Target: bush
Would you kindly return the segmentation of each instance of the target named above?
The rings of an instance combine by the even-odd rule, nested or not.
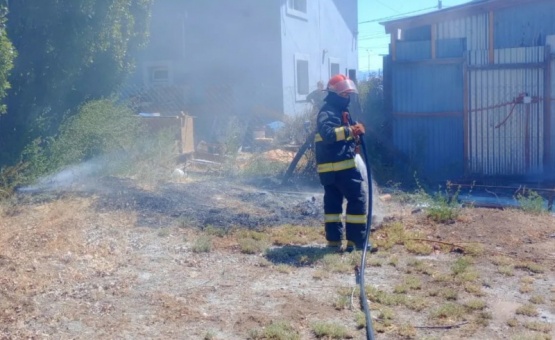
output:
[[[48,152],[52,168],[56,169],[71,164],[79,163],[100,155],[121,152],[130,152],[143,131],[141,122],[133,115],[132,111],[123,105],[119,105],[110,100],[98,100],[89,102],[83,105],[76,114],[62,123],[59,134],[51,143]]]
[[[547,211],[547,208],[545,207],[543,198],[535,191],[528,189],[524,189],[522,193],[518,193],[515,198],[519,204],[522,210],[531,213],[535,214],[539,214]]]
[[[110,100],[99,100],[89,102],[83,105],[76,114],[63,122],[57,136],[35,140],[24,149],[21,159],[21,163],[26,164],[26,170],[23,176],[24,182],[28,183],[42,176],[52,174],[70,165],[90,160],[96,156],[120,152],[127,152],[134,147],[136,141],[141,134],[142,130],[140,121],[132,116],[132,112],[124,106],[117,104]]]
[[[449,223],[454,221],[459,216],[460,208],[458,201],[458,197],[460,193],[460,185],[453,191],[453,185],[449,182],[447,182],[446,188],[442,190],[441,185],[437,192],[430,195],[423,189],[418,180],[416,182],[418,188],[417,192],[414,196],[416,201],[419,201],[425,205],[425,210],[429,218],[438,223]]]

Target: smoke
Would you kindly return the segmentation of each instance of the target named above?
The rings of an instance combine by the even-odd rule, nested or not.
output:
[[[377,183],[373,180],[371,185],[372,191],[372,223],[379,223],[383,220],[384,214],[383,210],[379,204],[379,189]],[[355,162],[357,169],[361,172],[364,182],[364,189],[368,192],[368,183],[367,168],[361,156],[358,153],[355,157]]]
[[[69,166],[54,174],[46,176],[38,180],[35,184],[17,189],[20,192],[39,192],[54,191],[92,188],[95,184],[95,180],[100,175],[105,173],[119,164],[124,161],[114,155],[108,156],[104,155],[79,164]]]

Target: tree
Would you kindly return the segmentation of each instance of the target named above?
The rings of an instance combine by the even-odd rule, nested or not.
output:
[[[5,27],[6,23],[7,6],[4,2],[4,4],[0,4],[0,103],[4,100],[6,93],[10,86],[8,79],[9,73],[13,66],[13,60],[16,54],[12,44],[7,36]],[[0,114],[6,112],[6,104],[0,104]]]
[[[7,31],[18,53],[10,80],[12,86],[7,96],[8,113],[0,118],[0,146],[5,151],[9,145],[11,162],[16,160],[23,148],[36,138],[55,135],[62,121],[76,112],[84,102],[109,96],[116,90],[133,67],[133,55],[146,42],[151,0],[10,0]]]

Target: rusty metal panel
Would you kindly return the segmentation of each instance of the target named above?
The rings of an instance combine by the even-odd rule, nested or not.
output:
[[[418,169],[417,177],[421,179],[426,177],[435,181],[459,178],[463,173],[463,123],[462,114],[453,116],[396,116],[393,128],[393,137],[394,145],[408,156],[410,163]]]
[[[469,69],[469,123],[468,158],[470,162],[470,173],[485,175],[526,175],[539,174],[543,172],[543,138],[544,134],[543,121],[543,107],[544,71],[541,67],[505,68],[485,68]],[[535,62],[536,55],[533,51],[498,51],[499,61],[504,62],[511,60],[517,63],[528,62]]]
[[[437,24],[437,39],[441,39],[466,38],[466,47],[470,50],[487,50],[488,42],[487,28],[488,26],[488,16],[486,12],[482,14],[458,18],[453,20],[445,21]]]

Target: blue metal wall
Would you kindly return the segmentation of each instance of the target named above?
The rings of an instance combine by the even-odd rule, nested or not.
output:
[[[466,49],[466,38],[452,38],[450,39],[441,39],[436,41],[436,58],[461,58],[464,56]]]
[[[407,154],[413,163],[434,180],[453,178],[471,173],[479,175],[538,175],[549,179],[555,169],[555,88],[553,77],[555,65],[548,74],[544,58],[544,45],[555,46],[555,1],[531,2],[523,1],[521,5],[494,10],[492,18],[488,12],[455,18],[431,24],[429,28],[435,27],[435,60],[432,60],[431,38],[427,38],[430,31],[422,27],[404,29],[402,40],[396,42],[392,62],[387,64],[391,85],[390,102],[393,119],[393,141],[395,146]],[[506,124],[499,125],[507,116],[506,109],[515,97],[526,91],[534,98],[529,113],[521,112],[521,106],[516,106],[514,117],[509,117]],[[544,124],[544,105],[550,105],[551,112],[545,116],[550,122]],[[468,100],[467,132],[465,130],[465,94]],[[493,51],[489,51],[490,37],[493,37]],[[551,88],[545,87],[544,80],[550,80]],[[468,63],[468,70],[463,65],[465,59]],[[551,89],[551,97],[546,93],[547,89]],[[493,35],[487,30],[494,28]],[[466,78],[468,87],[464,85]]]
[[[425,60],[431,58],[431,43],[428,39],[427,41],[399,41],[397,44],[397,60],[404,61],[408,61]]]
[[[463,78],[462,63],[454,64],[429,64],[401,63],[399,62],[394,64],[392,75],[393,79],[393,93],[394,97],[393,108],[393,112],[402,113],[426,113],[459,112],[463,112]]]
[[[494,16],[494,43],[495,49],[518,47],[541,46],[545,45],[545,36],[555,34],[555,1],[550,1],[541,3],[526,3],[525,5],[508,8],[495,11]]]
[[[393,141],[395,146],[409,156],[412,164],[419,168],[423,175],[432,180],[443,180],[461,177],[464,171],[463,148],[464,143],[463,130],[463,76],[462,63],[441,64],[437,63],[407,63],[397,62],[392,64],[392,91],[393,97],[392,108],[394,121],[393,128]]]
[[[418,170],[417,178],[438,181],[459,178],[463,175],[464,170],[463,157],[463,120],[462,115],[458,116],[436,117],[403,116],[394,118],[393,141],[395,146],[409,157],[410,162]]]

